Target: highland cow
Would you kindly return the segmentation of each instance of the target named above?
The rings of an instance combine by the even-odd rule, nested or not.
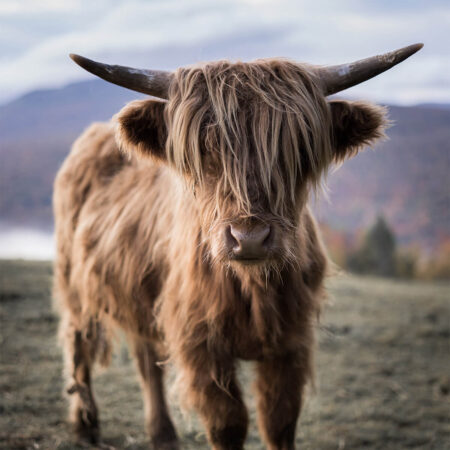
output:
[[[139,70],[101,64],[73,54],[76,63],[108,81],[157,97],[128,104],[110,123],[92,125],[76,142],[56,178],[54,199],[57,245],[55,269],[55,292],[61,311],[61,325],[70,407],[70,417],[80,437],[95,443],[99,437],[98,413],[91,389],[91,372],[94,362],[108,363],[112,330],[116,327],[124,329],[134,350],[141,379],[149,434],[155,449],[178,449],[176,430],[169,415],[163,388],[164,362],[172,361],[181,375],[185,402],[200,414],[213,449],[242,449],[249,419],[235,374],[235,364],[238,359],[255,361],[259,429],[269,449],[294,449],[297,420],[302,406],[305,385],[313,376],[314,329],[324,294],[327,257],[307,199],[320,186],[327,169],[381,138],[386,121],[383,108],[362,102],[328,101],[326,97],[381,73],[417,51],[422,45],[414,45],[388,54],[340,66],[316,67],[278,59],[258,60],[250,63],[217,61],[170,72]]]

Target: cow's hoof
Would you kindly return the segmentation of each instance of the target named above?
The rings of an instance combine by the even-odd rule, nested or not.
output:
[[[100,435],[99,424],[98,419],[96,414],[89,411],[85,409],[79,409],[77,413],[76,419],[73,425],[74,431],[76,435],[78,441],[85,443],[92,444],[98,444],[100,441]]]
[[[152,440],[152,448],[155,450],[180,450],[180,446],[179,445],[178,440],[172,441],[158,442],[154,440]]]
[[[159,417],[151,423],[149,429],[151,438],[152,446],[154,450],[179,450],[180,447],[175,429],[169,417],[161,416],[163,417]]]

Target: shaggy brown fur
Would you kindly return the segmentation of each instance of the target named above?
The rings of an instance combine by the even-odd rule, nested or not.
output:
[[[61,326],[71,398],[71,418],[81,436],[95,442],[98,438],[98,416],[90,385],[90,371],[96,358],[107,363],[111,331],[116,325],[126,330],[134,347],[144,391],[149,433],[156,448],[177,448],[175,431],[169,416],[163,394],[163,368],[156,362],[170,359],[177,365],[185,391],[184,401],[201,415],[214,449],[242,449],[248,420],[235,375],[235,362],[238,358],[256,361],[259,422],[261,433],[270,449],[292,449],[305,384],[312,376],[313,328],[320,308],[327,260],[314,220],[307,206],[308,196],[333,161],[339,162],[382,135],[384,110],[364,103],[327,102],[305,66],[282,60],[263,60],[250,63],[215,62],[176,71],[167,102],[147,100],[130,103],[116,117],[116,132],[111,124],[94,124],[77,141],[56,178],[54,200],[58,254],[55,266],[55,292],[61,306]],[[247,265],[230,257],[229,234],[230,224],[250,229],[261,222],[270,226],[270,246],[265,259]],[[128,156],[118,151],[116,140]]]

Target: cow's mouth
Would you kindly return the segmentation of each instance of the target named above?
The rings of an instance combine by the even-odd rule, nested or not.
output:
[[[266,260],[266,258],[256,258],[258,257],[250,258],[235,257],[231,258],[231,261],[236,262],[243,265],[255,265],[264,263]]]

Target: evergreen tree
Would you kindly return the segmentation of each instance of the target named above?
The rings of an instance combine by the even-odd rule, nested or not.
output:
[[[349,269],[359,273],[366,273],[381,276],[396,276],[396,244],[395,235],[388,225],[386,221],[382,216],[379,215],[374,225],[369,229],[362,246],[357,252],[351,255],[348,260],[348,265]]]

